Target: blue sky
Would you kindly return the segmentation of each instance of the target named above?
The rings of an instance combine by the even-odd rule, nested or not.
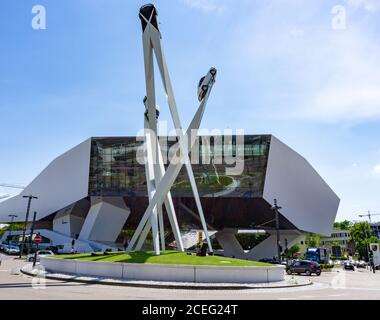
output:
[[[337,219],[357,219],[357,214],[369,210],[380,212],[380,1],[376,0],[265,0],[162,0],[155,1],[160,17],[164,45],[177,101],[184,126],[188,124],[197,107],[196,86],[200,77],[213,65],[218,68],[218,78],[202,124],[206,128],[242,128],[247,133],[273,134],[304,156],[317,170],[342,199]],[[26,185],[55,157],[91,136],[134,135],[141,127],[142,98],[145,91],[140,22],[137,13],[144,1],[122,0],[21,0],[2,0],[0,6],[0,181]],[[35,30],[31,28],[32,7],[37,4],[45,5],[47,30]],[[337,30],[332,27],[333,18],[332,7],[342,5],[346,13],[346,28]],[[0,193],[14,194],[15,190],[0,188]],[[162,108],[162,118],[168,118],[167,108]],[[165,106],[163,92],[157,102]]]

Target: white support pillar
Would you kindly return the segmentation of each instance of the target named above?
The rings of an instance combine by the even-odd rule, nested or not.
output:
[[[126,205],[122,197],[93,197],[91,200],[91,206],[83,225],[79,237],[80,240],[104,242],[115,242],[123,227],[130,213],[130,209]]]

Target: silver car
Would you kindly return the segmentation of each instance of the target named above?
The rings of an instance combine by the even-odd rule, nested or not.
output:
[[[20,253],[20,251],[19,247],[10,245],[6,247],[4,251],[6,253],[9,255],[16,255]]]
[[[215,68],[211,68],[204,78],[203,76],[200,80],[198,84],[198,100],[201,101],[202,101],[209,89],[215,81],[215,79],[217,71]]]
[[[40,259],[40,257],[50,256],[55,254],[51,251],[49,250],[39,250],[38,252],[37,250],[36,261],[39,261]],[[32,262],[34,261],[35,254],[33,253],[34,254],[29,254],[27,257],[27,261]]]

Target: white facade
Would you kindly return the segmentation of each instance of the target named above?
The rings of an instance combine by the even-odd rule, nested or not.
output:
[[[329,237],[323,237],[321,238],[322,244],[323,246],[330,247],[336,245],[338,245],[345,248],[346,249],[348,248],[348,244],[350,240],[350,232],[347,230],[334,229]]]
[[[307,232],[329,235],[331,233],[340,201],[338,197],[307,160],[272,135],[271,141],[265,182],[263,198],[269,203],[273,204],[273,200],[277,199],[279,204],[282,208],[279,212],[300,230]]]
[[[31,219],[35,210],[37,213],[37,221],[88,196],[89,169],[90,163],[90,158],[91,138],[76,146],[55,159],[18,195],[0,203],[0,222],[9,222],[8,214],[14,214],[18,216],[14,221],[24,222],[27,204],[27,200],[22,197],[31,194],[38,196],[38,200],[33,200],[31,204]]]

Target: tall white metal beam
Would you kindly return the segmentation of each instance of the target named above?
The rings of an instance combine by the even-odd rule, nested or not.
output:
[[[201,103],[188,130],[184,135],[180,120],[166,62],[161,43],[161,36],[158,25],[158,18],[156,8],[152,5],[146,5],[140,8],[140,15],[143,31],[143,40],[146,88],[147,93],[145,101],[147,122],[144,127],[149,127],[150,133],[154,136],[146,140],[148,154],[147,161],[154,161],[146,168],[151,174],[153,170],[152,189],[154,184],[155,191],[149,192],[149,205],[128,246],[127,253],[133,248],[139,236],[142,236],[136,247],[142,246],[143,237],[147,235],[148,219],[151,214],[151,225],[153,233],[153,241],[156,254],[159,254],[158,241],[158,233],[161,233],[161,246],[165,249],[162,210],[162,204],[165,203],[171,224],[177,241],[181,239],[171,199],[170,190],[183,164],[185,164],[197,207],[210,251],[212,252],[212,247],[194,175],[189,157],[189,153],[195,141],[188,138],[197,134],[207,101],[215,80],[216,68],[211,68],[208,74],[201,79],[201,83],[199,99]],[[157,114],[155,93],[153,51],[158,64],[170,111],[179,140],[176,151],[180,151],[176,166],[172,161],[169,166],[169,170],[165,172],[162,160],[162,155],[159,145],[157,130]],[[160,222],[160,232],[158,232],[157,215]],[[181,240],[179,244],[183,248]]]

